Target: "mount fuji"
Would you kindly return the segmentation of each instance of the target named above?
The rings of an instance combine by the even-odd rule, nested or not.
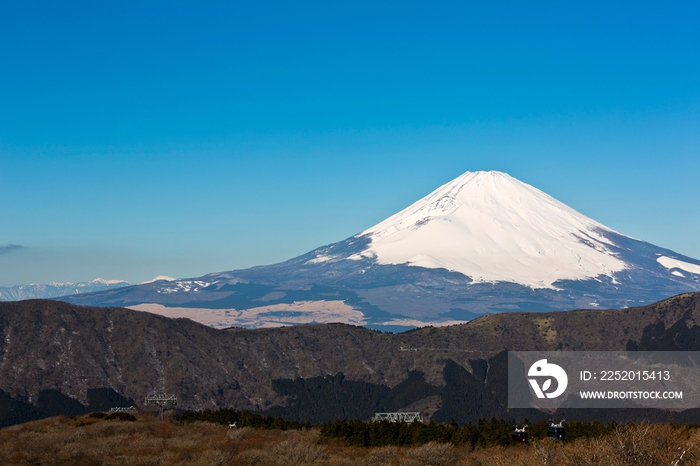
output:
[[[486,313],[520,311],[545,311],[581,308],[621,308],[657,301],[682,292],[700,291],[700,261],[619,233],[585,216],[539,190],[502,172],[467,172],[375,226],[345,240],[322,247],[282,263],[208,275],[199,278],[162,281],[62,298],[77,304],[126,307],[177,317],[188,317],[215,327],[233,326],[260,327],[336,321],[390,330],[467,321]]]

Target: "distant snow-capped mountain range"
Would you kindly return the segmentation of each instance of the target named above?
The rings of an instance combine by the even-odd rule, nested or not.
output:
[[[0,301],[15,301],[29,299],[47,299],[76,294],[99,291],[107,289],[118,288],[131,285],[129,282],[122,280],[106,280],[98,278],[89,282],[83,282],[71,283],[73,282],[60,283],[52,282],[48,284],[35,284],[21,285],[9,287],[0,287]]]
[[[343,241],[324,246],[286,262],[243,270],[209,274],[199,278],[163,281],[73,296],[65,299],[78,304],[130,306],[134,308],[206,321],[213,326],[242,325],[252,327],[326,321],[324,316],[333,315],[332,319],[386,329],[469,320],[483,313],[511,311],[537,311],[603,307],[618,308],[656,301],[685,291],[700,291],[700,261],[619,233],[587,217],[537,189],[501,172],[467,172],[377,225]]]
[[[107,280],[100,278],[87,282],[66,282],[64,283],[52,282],[48,284],[37,284],[33,283],[26,285],[20,285],[9,287],[0,287],[0,301],[16,301],[30,299],[49,299],[78,294],[88,293],[131,286],[131,283],[123,280]],[[160,275],[150,280],[145,281],[139,284],[147,284],[159,281],[173,281],[177,279],[168,276]]]

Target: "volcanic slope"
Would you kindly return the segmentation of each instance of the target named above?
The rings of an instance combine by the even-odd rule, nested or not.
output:
[[[49,406],[39,406],[42,397],[57,399],[64,395],[63,406],[72,400],[88,407],[91,390],[107,389],[140,405],[148,393],[176,393],[181,409],[230,408],[256,410],[293,419],[321,422],[338,418],[366,418],[378,410],[420,410],[436,420],[450,422],[450,416],[461,422],[494,416],[505,417],[506,350],[700,350],[700,293],[688,293],[651,305],[621,310],[584,310],[546,313],[507,313],[481,317],[466,324],[435,328],[424,328],[400,334],[383,333],[361,327],[338,324],[315,325],[252,330],[244,329],[216,330],[187,319],[171,319],[121,308],[88,308],[55,301],[35,300],[0,304],[0,414],[20,409],[15,405],[25,403],[27,419],[32,417],[31,409],[58,412]]]
[[[519,311],[544,311],[580,308],[620,308],[657,301],[682,292],[700,291],[700,261],[617,232],[583,215],[537,189],[501,172],[467,172],[379,224],[343,241],[325,246],[283,263],[230,272],[214,273],[199,278],[153,283],[66,298],[70,302],[88,305],[142,306],[142,310],[157,310],[163,314],[185,316],[220,327],[236,325],[251,327],[334,321],[366,325],[390,330],[394,326],[419,326],[427,322],[466,321],[485,313]],[[311,302],[322,303],[327,312],[311,312]],[[216,318],[203,316],[212,310],[219,310]]]

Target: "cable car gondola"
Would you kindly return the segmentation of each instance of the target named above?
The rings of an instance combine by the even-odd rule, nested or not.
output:
[[[516,444],[529,444],[528,435],[526,431],[527,425],[525,425],[521,428],[518,428],[516,424],[512,433],[512,441]]]
[[[553,420],[549,420],[549,426],[547,432],[547,437],[552,438],[558,440],[564,440],[566,436],[566,430],[563,424],[565,421],[563,418],[558,424]]]

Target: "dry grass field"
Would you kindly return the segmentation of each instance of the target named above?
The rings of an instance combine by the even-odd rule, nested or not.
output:
[[[180,424],[173,420],[161,421],[149,414],[139,414],[136,421],[107,420],[88,416],[74,418],[56,417],[0,429],[0,465],[129,465],[133,466],[168,465],[388,465],[402,466],[425,465],[504,465],[568,465],[577,466],[612,465],[661,465],[676,466],[700,463],[700,429],[673,429],[670,425],[644,425],[619,428],[613,433],[598,439],[583,439],[566,443],[548,440],[536,441],[528,446],[496,447],[473,450],[469,446],[456,448],[448,444],[430,443],[415,447],[385,447],[371,448],[355,447],[336,441],[324,441],[317,430],[287,431],[246,428],[232,429],[216,424],[204,423]]]

